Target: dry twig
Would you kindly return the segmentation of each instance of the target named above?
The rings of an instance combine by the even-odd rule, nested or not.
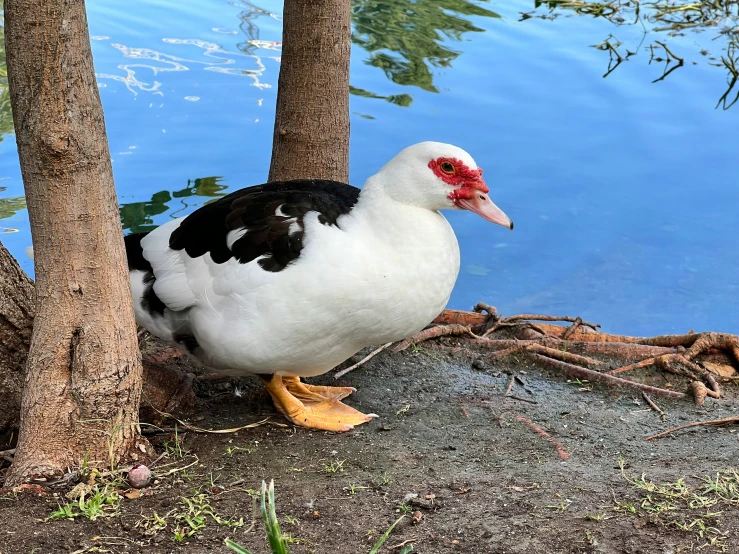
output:
[[[334,378],[337,379],[348,373],[361,366],[378,354],[394,343],[390,342],[383,345],[379,347],[373,351],[364,358],[358,362],[347,368],[338,372],[334,376]]]
[[[644,391],[642,391],[642,395],[645,400],[652,409],[660,414],[660,415],[663,419],[665,416],[665,412],[657,406],[648,394]]]
[[[160,411],[153,408],[161,415],[173,419],[179,423],[183,427],[194,432],[200,433],[217,434],[228,434],[237,432],[244,429],[255,428],[267,424],[275,425],[281,427],[288,427],[288,425],[272,421],[268,417],[260,421],[233,428],[221,429],[206,429],[186,422],[181,420],[169,413]]]

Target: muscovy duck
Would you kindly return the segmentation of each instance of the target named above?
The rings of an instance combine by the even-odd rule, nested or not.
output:
[[[513,222],[490,200],[482,172],[468,153],[455,146],[434,142],[424,142],[405,148],[367,181],[361,190],[344,183],[326,180],[298,180],[268,183],[236,191],[145,234],[127,235],[125,239],[137,322],[154,335],[180,345],[208,367],[231,375],[258,374],[279,411],[297,425],[332,431],[346,431],[377,416],[366,415],[340,401],[356,389],[302,383],[300,378],[323,374],[367,346],[400,340],[424,329],[444,308],[455,284],[460,264],[458,244],[452,228],[438,210],[467,209],[489,221],[513,229]]]

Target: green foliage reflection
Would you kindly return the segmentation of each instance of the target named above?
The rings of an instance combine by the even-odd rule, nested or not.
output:
[[[226,185],[221,184],[221,177],[212,176],[188,181],[187,188],[175,191],[161,191],[153,194],[150,201],[129,203],[120,206],[120,215],[123,229],[133,233],[148,232],[159,226],[153,223],[154,216],[162,214],[174,208],[168,204],[175,199],[182,199],[190,197],[207,197],[212,198],[223,196]],[[183,202],[183,209],[189,206]],[[173,211],[172,215],[176,215],[177,211]]]
[[[739,102],[739,90],[735,90],[739,81],[739,0],[657,0],[650,2],[640,2],[636,0],[614,0],[603,2],[584,0],[534,0],[534,11],[521,13],[521,21],[536,18],[553,20],[562,15],[586,15],[607,20],[616,27],[638,25],[645,33],[639,44],[625,45],[613,33],[593,48],[609,53],[608,71],[602,76],[607,77],[623,63],[644,50],[649,52],[649,63],[661,64],[662,73],[654,79],[653,83],[664,80],[674,71],[690,64],[684,53],[679,55],[669,42],[670,38],[692,32],[698,33],[708,31],[715,35],[712,42],[721,50],[721,54],[713,54],[707,50],[700,50],[699,55],[710,64],[727,70],[727,87],[716,105],[725,110]],[[659,33],[663,35],[660,40],[653,39],[651,33]],[[548,13],[541,13],[545,8]]]
[[[439,92],[433,82],[432,68],[447,68],[461,53],[449,47],[447,39],[460,42],[466,32],[483,32],[465,16],[474,16],[499,18],[499,14],[466,0],[352,0],[353,42],[367,51],[369,56],[365,63],[382,70],[392,82],[405,86],[415,86],[430,92]],[[352,93],[361,96],[384,99],[401,106],[409,106],[413,98],[407,95],[382,96],[353,87]]]
[[[4,33],[4,23],[2,14],[0,14],[0,141],[2,141],[5,135],[13,132],[13,124],[10,101],[7,75],[5,46]],[[0,3],[0,10],[2,6]]]
[[[13,217],[17,212],[26,209],[26,202],[25,197],[9,197],[7,198],[0,198],[0,220]],[[6,189],[6,187],[0,187],[0,193],[3,193]]]

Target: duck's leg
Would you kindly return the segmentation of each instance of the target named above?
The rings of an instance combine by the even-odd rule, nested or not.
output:
[[[342,400],[357,390],[352,387],[318,386],[301,382],[300,378],[296,376],[283,376],[282,380],[289,392],[299,399],[312,401],[319,400]]]
[[[282,376],[274,374],[270,377],[266,376],[260,376],[276,407],[281,413],[296,425],[322,430],[342,432],[351,430],[355,426],[369,421],[377,416],[373,414],[366,415],[351,407],[344,404],[336,397],[326,397],[308,389],[299,391],[299,397],[295,395],[288,389],[287,382],[293,389],[297,388],[293,379],[289,376],[286,383]]]

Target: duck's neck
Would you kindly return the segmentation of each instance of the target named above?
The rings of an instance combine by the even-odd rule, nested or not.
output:
[[[439,212],[410,205],[394,198],[387,193],[384,180],[384,176],[380,173],[368,179],[361,191],[358,202],[352,211],[360,219],[370,226],[374,235],[380,237],[386,237],[394,242],[400,237],[415,237],[424,233],[424,229],[441,225],[447,227],[447,222]]]

